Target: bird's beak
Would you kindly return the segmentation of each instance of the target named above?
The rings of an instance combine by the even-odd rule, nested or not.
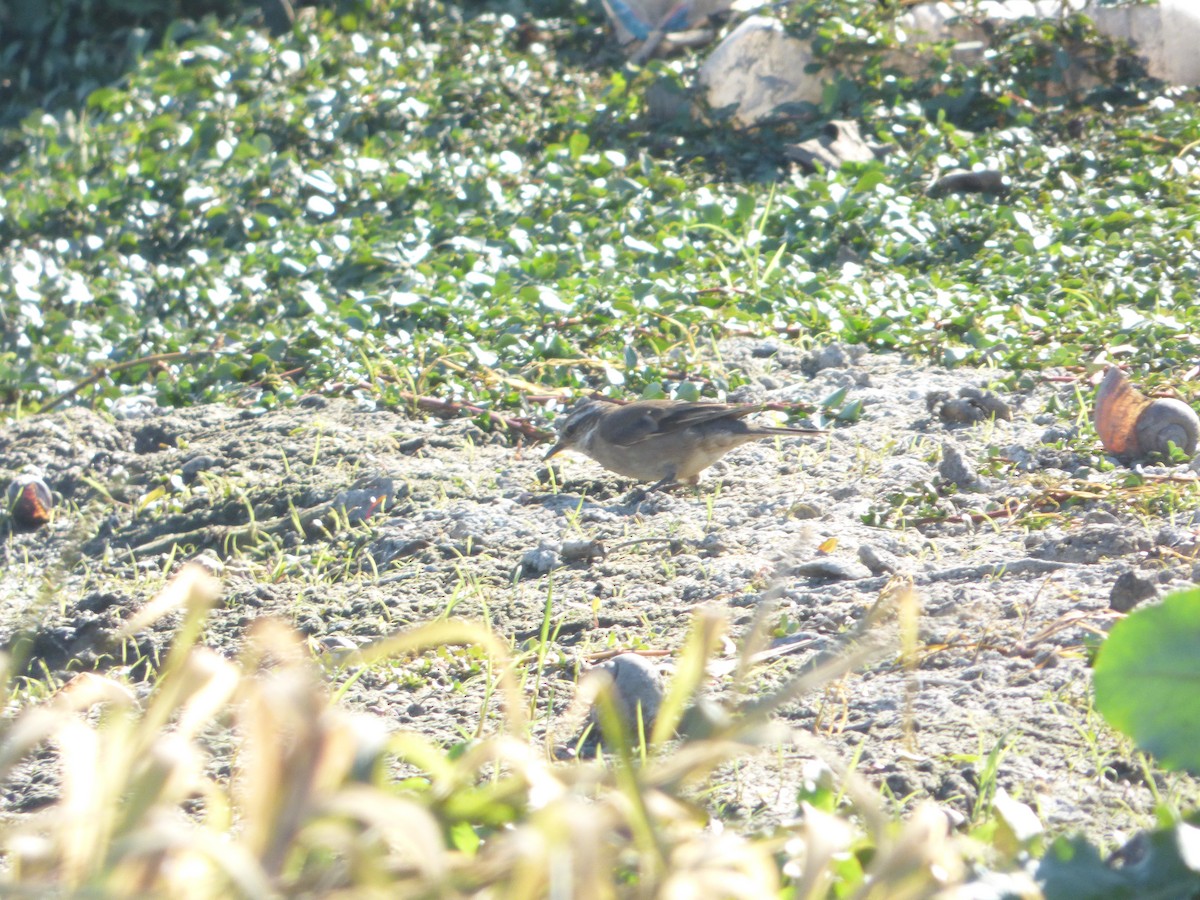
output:
[[[561,440],[551,448],[544,457],[544,461],[550,459],[567,448]]]

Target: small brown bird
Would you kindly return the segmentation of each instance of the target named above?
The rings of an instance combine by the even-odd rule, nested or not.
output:
[[[642,481],[655,481],[651,491],[675,483],[697,484],[701,471],[741,444],[769,437],[821,434],[818,430],[762,426],[745,423],[744,418],[763,409],[760,405],[662,400],[641,400],[622,405],[606,401],[589,399],[578,404],[565,420],[556,443],[544,459],[569,449],[582,452],[609,470]]]

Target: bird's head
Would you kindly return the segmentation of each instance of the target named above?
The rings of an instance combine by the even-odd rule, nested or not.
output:
[[[562,451],[585,446],[588,440],[608,404],[592,399],[583,399],[573,408],[559,428],[558,440],[543,459],[548,460]]]

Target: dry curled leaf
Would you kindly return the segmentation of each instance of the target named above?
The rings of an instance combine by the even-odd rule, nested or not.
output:
[[[1194,455],[1200,435],[1200,417],[1183,401],[1170,398],[1151,398],[1136,390],[1118,367],[1110,367],[1097,390],[1094,417],[1095,427],[1105,449],[1118,457],[1135,458],[1156,452],[1166,455],[1172,443],[1189,456]]]
[[[11,516],[19,527],[33,529],[46,524],[51,520],[53,508],[53,496],[51,490],[42,479],[34,476],[21,476],[10,483],[7,492],[7,505]]]

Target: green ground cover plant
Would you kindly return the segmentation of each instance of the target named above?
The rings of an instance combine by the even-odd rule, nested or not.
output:
[[[1182,96],[1131,76],[1106,82],[1085,96],[1050,97],[1042,59],[1061,35],[1018,25],[979,70],[936,61],[921,79],[872,70],[832,94],[819,114],[864,117],[870,131],[896,148],[886,160],[803,177],[782,157],[781,145],[814,127],[799,121],[743,133],[718,124],[650,120],[642,95],[654,80],[687,81],[694,63],[685,59],[624,71],[605,49],[599,23],[571,4],[540,11],[538,41],[529,42],[513,18],[484,9],[421,4],[342,20],[327,13],[280,40],[212,18],[164,34],[161,47],[79,103],[29,110],[6,133],[6,176],[1,198],[4,342],[0,349],[0,398],[10,410],[43,408],[90,377],[77,396],[98,403],[141,391],[174,405],[238,393],[265,405],[310,390],[358,392],[399,403],[402,392],[471,401],[489,409],[530,410],[529,396],[565,389],[674,393],[696,381],[712,394],[731,387],[710,362],[711,341],[732,331],[840,340],[911,351],[938,362],[990,361],[1009,374],[1055,365],[1086,365],[1114,347],[1149,371],[1182,364],[1193,352],[1195,115]],[[870,4],[790,6],[789,18],[846,55],[887,39],[887,20]],[[1014,182],[1004,199],[926,196],[932,172],[975,165],[999,166]]]

